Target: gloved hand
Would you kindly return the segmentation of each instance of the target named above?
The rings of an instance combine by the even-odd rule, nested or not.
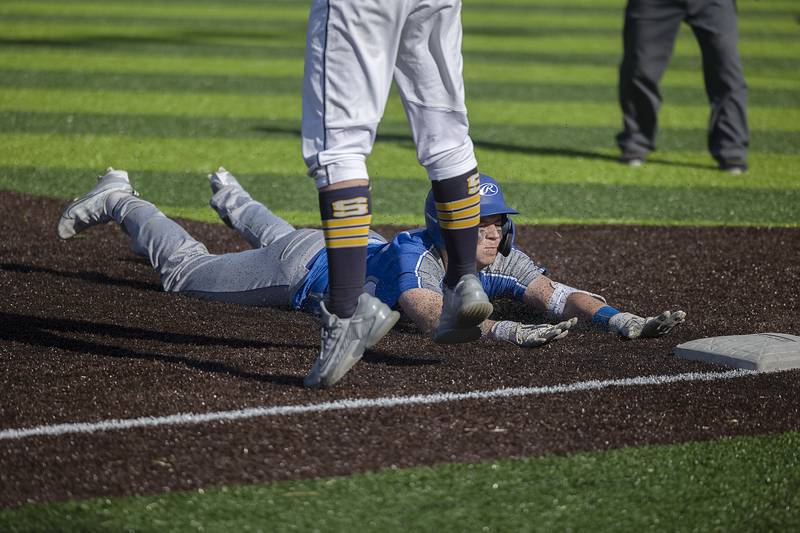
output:
[[[676,311],[666,311],[655,317],[641,317],[631,313],[623,312],[613,316],[609,320],[608,326],[610,331],[614,331],[628,339],[660,337],[668,333],[676,326],[685,321],[686,313],[680,310]]]
[[[543,324],[535,325],[527,324],[511,321],[500,321],[495,323],[492,327],[489,333],[489,337],[494,340],[499,340],[509,342],[524,347],[537,347],[555,341],[564,337],[568,334],[568,330],[577,323],[577,317],[572,319],[555,324]]]

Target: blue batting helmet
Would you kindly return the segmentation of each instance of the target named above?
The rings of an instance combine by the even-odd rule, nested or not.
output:
[[[480,217],[486,217],[496,215],[502,215],[501,240],[497,250],[506,257],[511,251],[515,232],[514,223],[509,215],[520,214],[506,204],[500,185],[492,177],[480,173],[480,185],[479,189],[480,201]],[[436,208],[432,190],[428,194],[425,204],[425,217],[427,230],[438,247],[443,248],[444,244],[439,227]]]

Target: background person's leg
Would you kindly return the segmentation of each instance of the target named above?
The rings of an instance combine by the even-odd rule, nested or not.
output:
[[[617,135],[617,143],[621,151],[623,160],[644,159],[655,147],[659,111],[662,99],[658,85],[671,56],[678,31],[686,12],[685,3],[677,0],[629,0],[625,13],[623,36],[623,58],[619,71],[619,101],[623,117],[623,131]]]
[[[716,2],[694,1],[689,2],[690,10],[689,22],[701,48],[706,91],[711,108],[708,137],[708,149],[723,169],[730,169],[738,167],[742,170],[746,169],[749,134],[747,118],[747,88],[738,49],[738,31],[734,0],[725,0]]]

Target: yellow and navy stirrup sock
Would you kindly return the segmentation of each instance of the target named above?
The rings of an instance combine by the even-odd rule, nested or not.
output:
[[[480,182],[478,171],[474,169],[466,174],[448,179],[432,182],[432,186],[439,225],[446,249],[448,258],[447,271],[443,282],[452,289],[463,275],[476,272],[476,252],[480,214],[480,197],[478,193]]]
[[[352,316],[357,306],[357,299],[363,291],[365,282],[368,235],[371,221],[371,196],[368,186],[358,186],[319,193],[320,210],[329,266],[329,298],[328,311],[335,314],[340,318],[348,318]]]

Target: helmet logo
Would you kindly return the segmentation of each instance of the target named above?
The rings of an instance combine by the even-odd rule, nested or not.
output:
[[[490,183],[484,183],[480,185],[479,192],[479,196],[492,196],[496,195],[499,191],[497,185]]]

